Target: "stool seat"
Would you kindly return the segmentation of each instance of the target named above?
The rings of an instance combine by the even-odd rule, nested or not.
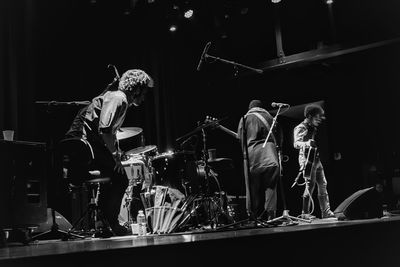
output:
[[[107,183],[111,181],[112,180],[108,177],[104,177],[102,176],[100,171],[98,170],[90,170],[89,172],[90,178],[84,183],[90,184]]]
[[[101,174],[102,173],[98,170],[93,170],[89,171],[89,174],[94,177],[99,177]]]
[[[97,178],[88,180],[84,183],[92,184],[103,183],[107,183],[111,181],[111,179],[107,177],[102,177],[104,178]]]

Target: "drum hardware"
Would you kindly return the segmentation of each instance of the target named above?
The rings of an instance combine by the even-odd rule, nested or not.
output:
[[[207,146],[207,140],[206,129],[216,126],[221,120],[207,121],[189,133],[177,139],[177,141],[185,140],[195,133],[201,131],[203,144],[201,160],[196,163],[196,173],[197,177],[202,177],[204,181],[204,184],[200,191],[193,195],[195,196],[189,211],[177,228],[184,228],[191,218],[195,224],[203,224],[203,226],[209,225],[212,228],[216,228],[220,223],[220,217],[223,216],[228,219],[229,222],[233,220],[224,208],[222,204],[224,202],[222,198],[223,194],[217,177],[218,173],[214,172],[209,164],[209,160]],[[216,182],[219,193],[212,195],[210,191],[210,183],[211,178]],[[211,155],[215,155],[215,153],[210,153]],[[211,158],[211,160],[215,160],[215,158]],[[214,152],[216,151],[210,150]]]
[[[121,207],[119,216],[119,220],[120,224],[128,228],[130,228],[130,226],[133,222],[131,214],[131,203],[133,198],[132,197],[132,185],[129,185],[125,192],[125,194],[122,200],[122,203],[124,203]]]
[[[207,120],[203,123],[190,132],[180,137],[175,140],[176,142],[181,143],[183,139],[184,140],[185,140],[195,134],[206,129],[207,128],[209,128],[217,126],[219,123],[220,122],[226,119],[227,119],[227,117],[216,120],[212,120],[214,121]]]

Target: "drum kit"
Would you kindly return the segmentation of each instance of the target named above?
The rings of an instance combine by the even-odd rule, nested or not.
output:
[[[212,163],[231,159],[221,158],[208,159],[205,141],[206,137],[204,129],[218,122],[207,123],[199,126],[193,131],[176,140],[182,140],[202,130],[204,144],[201,159],[198,160],[194,151],[183,150],[177,151],[170,151],[159,153],[156,145],[143,145],[122,153],[122,163],[129,181],[129,185],[122,200],[119,218],[120,224],[129,227],[135,220],[135,213],[139,212],[132,207],[132,201],[136,200],[136,209],[144,209],[148,222],[148,229],[155,234],[166,234],[182,230],[208,227],[215,228],[225,222],[230,224],[232,220],[227,211],[227,200],[226,195],[221,189],[218,179],[218,175],[212,168]],[[121,128],[117,135],[118,140],[126,139],[141,134],[143,129],[136,127]]]

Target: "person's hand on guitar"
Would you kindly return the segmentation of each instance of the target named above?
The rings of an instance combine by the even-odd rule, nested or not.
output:
[[[306,148],[310,148],[310,147],[314,148],[316,147],[316,143],[315,140],[311,139],[310,139],[306,142],[305,143]]]

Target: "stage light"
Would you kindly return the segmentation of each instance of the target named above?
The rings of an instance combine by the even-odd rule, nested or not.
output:
[[[194,13],[195,12],[191,9],[189,9],[184,12],[184,17],[188,19],[192,17]]]
[[[271,0],[273,4],[274,3],[278,3],[282,1],[280,0]]]
[[[173,24],[174,25],[170,25],[169,30],[170,32],[174,32],[177,31],[177,25]]]
[[[329,4],[333,4],[333,0],[326,0],[326,4],[331,5]]]

